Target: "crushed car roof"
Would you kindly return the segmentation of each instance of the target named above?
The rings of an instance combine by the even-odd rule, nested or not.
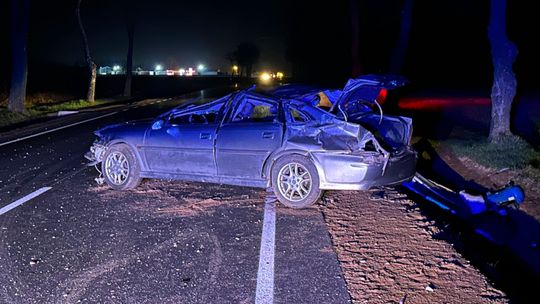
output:
[[[407,82],[405,78],[399,76],[370,74],[348,80],[343,89],[334,89],[322,88],[315,86],[299,84],[286,84],[270,91],[255,91],[255,86],[233,93],[227,95],[211,102],[217,102],[232,97],[236,98],[242,96],[251,96],[255,98],[274,102],[291,103],[302,102],[316,106],[320,101],[320,93],[322,92],[332,108],[329,112],[332,112],[337,105],[343,103],[352,98],[356,98],[360,97],[365,100],[374,100],[382,89],[391,90],[405,85]],[[197,98],[186,102],[172,110],[160,116],[164,116],[173,113],[180,113],[197,106],[196,104],[199,98]]]

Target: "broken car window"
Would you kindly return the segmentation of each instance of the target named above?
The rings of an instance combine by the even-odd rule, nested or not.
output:
[[[273,122],[277,117],[277,108],[276,104],[271,103],[260,100],[248,98],[245,98],[237,109],[233,117],[232,122]]]
[[[306,122],[310,120],[306,114],[301,112],[294,108],[290,108],[290,112],[293,122],[301,123],[299,122]]]
[[[182,115],[169,118],[169,122],[171,125],[175,125],[188,124],[190,120],[189,117],[191,115],[187,114],[186,115]]]

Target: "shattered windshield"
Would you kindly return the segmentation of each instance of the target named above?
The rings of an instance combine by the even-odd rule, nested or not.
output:
[[[192,110],[197,111],[207,106],[211,107],[215,105],[223,103],[231,98],[232,94],[227,95],[214,101],[209,101],[208,99],[204,99],[200,97],[195,98],[187,101],[179,105],[171,110],[164,113],[159,116],[159,118],[165,118],[179,114],[188,110]]]

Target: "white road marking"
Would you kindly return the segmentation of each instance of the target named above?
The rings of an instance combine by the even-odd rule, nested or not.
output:
[[[62,116],[76,114],[80,112],[78,111],[58,111],[57,114],[57,116]]]
[[[257,284],[255,300],[255,304],[269,304],[273,303],[274,291],[274,263],[275,241],[276,211],[276,199],[269,197],[265,200],[264,215],[260,251],[259,264],[257,278]]]
[[[51,187],[43,187],[15,201],[0,209],[0,215],[2,215],[7,212],[38,196],[46,192],[51,189],[53,188]]]
[[[95,117],[81,121],[67,125],[40,132],[38,133],[15,139],[7,142],[0,143],[0,147],[6,145],[39,136],[49,133],[53,132],[67,128],[85,123],[91,121],[113,115],[118,113],[118,111],[113,112],[109,113],[96,117]]]

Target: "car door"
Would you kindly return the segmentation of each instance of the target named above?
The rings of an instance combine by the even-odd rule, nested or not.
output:
[[[220,109],[223,105],[223,103],[215,105],[211,105],[196,109],[190,112],[171,116],[160,128],[153,128],[147,132],[143,149],[147,165],[151,172],[161,173],[184,174],[190,174],[202,176],[215,176],[217,172],[214,155],[214,144]]]
[[[261,174],[264,162],[270,154],[281,146],[283,133],[283,125],[279,120],[280,115],[278,115],[279,108],[277,103],[272,101],[247,95],[238,101],[237,105],[232,111],[224,124],[220,127],[216,141],[216,158],[218,174],[221,177],[226,177],[250,179],[262,179]]]

